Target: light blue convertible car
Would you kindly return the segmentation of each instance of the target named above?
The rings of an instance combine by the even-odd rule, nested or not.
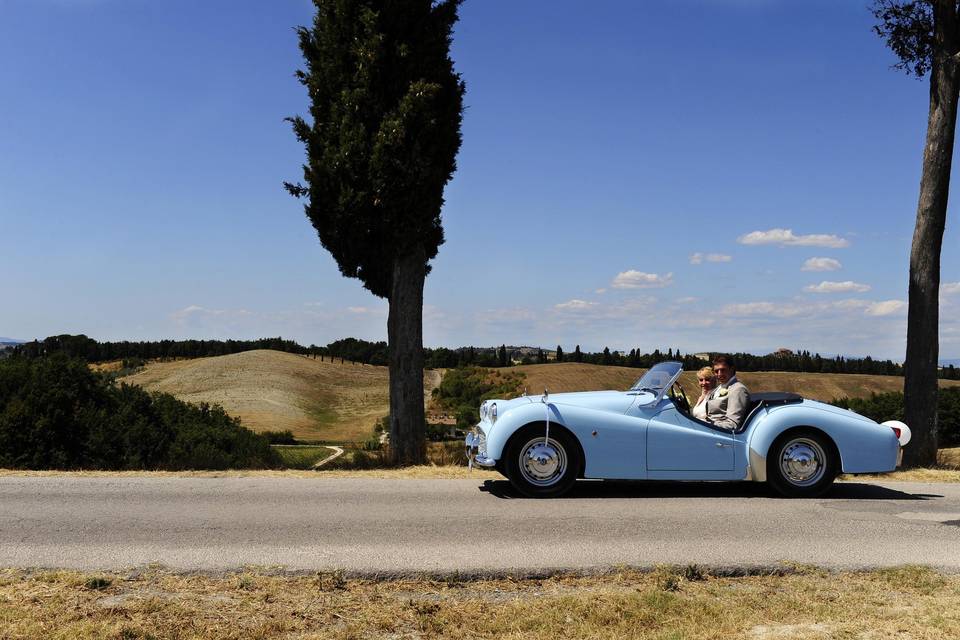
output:
[[[567,393],[485,401],[480,408],[481,421],[465,439],[470,464],[499,470],[523,494],[532,497],[557,497],[570,489],[578,478],[637,480],[735,481],[766,482],[785,497],[810,497],[824,494],[839,473],[886,473],[897,468],[911,433],[907,426],[898,422],[879,424],[854,412],[787,393],[752,393],[748,413],[740,427],[731,431],[694,418],[678,380],[683,368],[680,362],[663,362],[652,367],[627,391]]]

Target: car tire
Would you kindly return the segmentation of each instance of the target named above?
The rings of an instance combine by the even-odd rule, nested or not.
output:
[[[830,487],[839,471],[839,457],[831,440],[822,433],[811,429],[791,430],[779,436],[770,447],[767,460],[767,482],[780,495],[790,498],[811,498],[823,495]]]
[[[506,475],[515,489],[525,496],[533,498],[550,498],[562,495],[571,489],[580,473],[583,462],[578,444],[573,436],[563,428],[555,427],[550,429],[549,440],[545,441],[545,424],[527,426],[515,434],[508,444],[504,464]]]

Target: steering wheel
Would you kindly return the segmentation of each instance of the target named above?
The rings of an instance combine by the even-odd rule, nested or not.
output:
[[[690,404],[688,398],[687,398],[683,389],[679,384],[675,382],[670,391],[670,395],[679,410],[684,413],[690,413]]]

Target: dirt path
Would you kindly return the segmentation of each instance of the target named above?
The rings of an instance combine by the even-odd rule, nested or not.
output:
[[[333,460],[343,455],[344,451],[341,447],[330,445],[324,445],[329,449],[333,450],[335,452],[333,454],[321,460],[314,464],[311,468],[314,469],[318,469],[322,467]]]
[[[425,406],[429,406],[432,398],[432,393],[433,389],[438,388],[446,371],[445,369],[424,369],[424,398]]]

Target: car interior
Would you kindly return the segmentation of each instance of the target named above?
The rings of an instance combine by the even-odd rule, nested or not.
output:
[[[749,394],[750,401],[744,419],[733,433],[739,433],[744,431],[751,421],[763,408],[778,405],[800,403],[804,399],[799,394],[788,392],[759,392]],[[685,393],[679,383],[675,382],[666,395],[673,403],[679,412],[692,421],[718,431],[729,433],[730,430],[699,419],[693,416],[690,403]]]

